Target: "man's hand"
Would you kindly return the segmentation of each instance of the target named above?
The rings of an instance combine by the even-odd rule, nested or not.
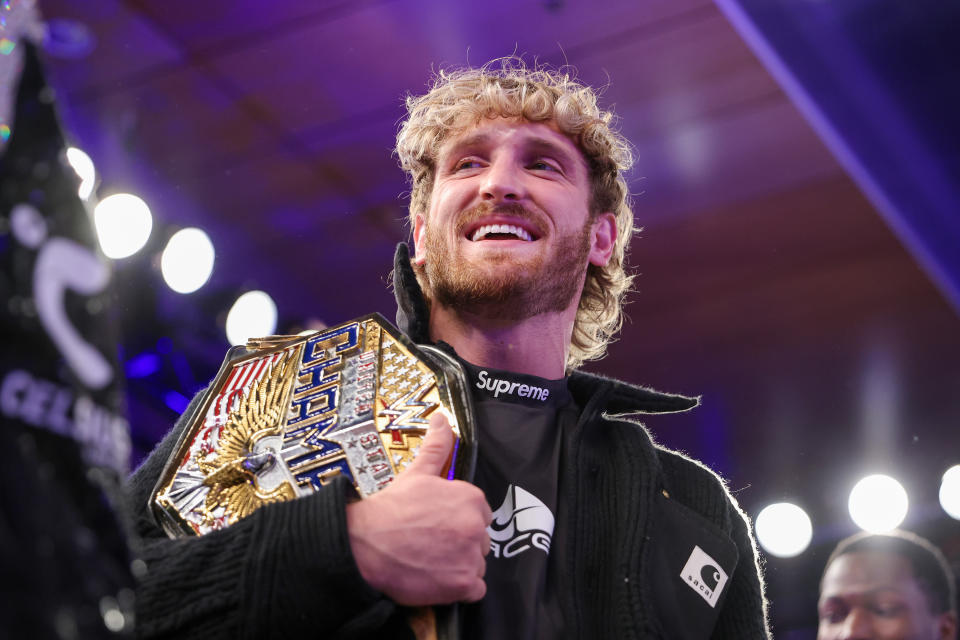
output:
[[[347,522],[351,547],[360,572],[370,585],[386,594],[398,604],[412,606],[443,604],[459,601],[477,601],[485,595],[485,555],[489,552],[490,542],[486,529],[492,518],[492,513],[481,490],[464,481],[441,479],[440,474],[452,450],[454,437],[447,419],[438,411],[430,417],[430,426],[417,457],[404,472],[398,475],[391,486],[363,500],[347,505]]]

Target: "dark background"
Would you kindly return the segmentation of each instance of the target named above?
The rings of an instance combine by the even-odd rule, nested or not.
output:
[[[394,317],[386,277],[395,243],[407,238],[405,180],[390,152],[407,92],[423,92],[433,69],[517,53],[554,66],[569,63],[615,107],[638,158],[630,178],[641,235],[633,241],[630,260],[638,276],[623,333],[607,358],[586,368],[660,389],[703,396],[703,406],[690,414],[653,418],[647,424],[658,441],[702,459],[725,477],[741,504],[753,517],[769,502],[788,500],[804,507],[814,522],[811,548],[794,559],[766,559],[775,633],[781,638],[813,638],[817,581],[826,556],[840,538],[856,530],[845,508],[849,490],[863,474],[883,472],[900,479],[911,498],[905,526],[933,538],[958,565],[960,523],[947,517],[936,502],[941,473],[960,461],[960,330],[957,261],[957,185],[956,46],[943,33],[953,16],[925,10],[923,1],[907,12],[892,2],[780,2],[760,3],[695,0],[538,1],[469,3],[403,0],[302,2],[46,0],[40,6],[60,42],[45,55],[66,129],[98,166],[100,198],[120,190],[140,194],[153,209],[155,230],[145,251],[116,263],[132,436],[138,460],[169,427],[187,399],[213,375],[227,347],[222,328],[226,310],[240,292],[255,287],[269,292],[279,304],[281,333],[316,319],[334,323],[375,310]],[[194,295],[168,291],[159,274],[159,252],[175,229],[196,225],[209,232],[218,253],[213,279]]]

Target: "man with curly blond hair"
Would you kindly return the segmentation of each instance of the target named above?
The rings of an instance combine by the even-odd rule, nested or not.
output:
[[[459,603],[459,616],[441,616],[440,637],[533,639],[550,638],[767,638],[766,606],[750,524],[718,477],[701,464],[655,445],[643,426],[628,416],[690,410],[697,399],[661,393],[578,371],[581,362],[601,357],[621,323],[621,301],[631,282],[624,263],[634,224],[624,173],[633,164],[629,144],[615,129],[613,114],[598,107],[596,92],[563,73],[529,67],[512,57],[477,69],[440,72],[426,95],[407,98],[409,113],[397,137],[397,154],[411,181],[410,217],[415,251],[399,245],[393,266],[399,327],[418,343],[434,343],[462,362],[472,394],[479,435],[476,475],[471,482],[445,480],[439,476],[454,444],[447,420],[436,411],[416,461],[387,488],[362,501],[346,504],[339,481],[299,500],[264,507],[239,523],[178,548],[179,575],[171,567],[169,542],[142,592],[138,620],[159,635],[225,637],[229,631],[254,636],[411,637],[410,608]],[[188,592],[192,607],[186,615],[160,586],[183,585],[199,562],[209,568]],[[148,461],[134,482],[148,492],[160,468]],[[239,570],[220,555],[225,544],[243,552]]]
[[[408,116],[398,132],[396,152],[411,181],[410,218],[415,248],[412,262],[401,245],[394,269],[399,324],[417,341],[441,344],[460,360],[468,374],[479,426],[479,455],[474,486],[461,483],[448,505],[429,500],[434,524],[418,549],[407,550],[423,564],[383,566],[390,544],[387,533],[402,528],[389,492],[347,508],[350,539],[358,569],[371,585],[403,605],[461,601],[461,629],[467,638],[543,638],[566,637],[762,638],[768,635],[762,586],[748,521],[715,475],[694,461],[655,446],[643,427],[622,415],[688,410],[697,400],[638,388],[576,371],[582,361],[600,358],[620,326],[622,299],[631,282],[624,263],[634,225],[624,173],[633,165],[630,145],[614,126],[614,114],[599,107],[596,92],[565,73],[529,67],[511,57],[480,68],[439,72],[427,94],[407,98]],[[422,454],[443,461],[452,442],[445,419],[435,415]],[[420,478],[419,496],[436,496],[437,478]],[[487,523],[486,536],[478,535],[478,522]]]

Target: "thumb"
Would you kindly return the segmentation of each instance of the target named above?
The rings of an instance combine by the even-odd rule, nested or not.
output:
[[[418,455],[405,471],[406,474],[421,475],[440,475],[451,453],[454,442],[454,435],[447,418],[442,411],[436,411],[430,417],[428,430],[421,444]]]

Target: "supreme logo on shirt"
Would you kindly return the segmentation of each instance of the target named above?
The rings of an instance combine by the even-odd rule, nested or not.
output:
[[[493,398],[498,398],[502,395],[507,396],[513,396],[546,402],[550,395],[550,390],[547,388],[501,378],[494,377],[485,370],[480,370],[477,375],[476,388],[492,392]]]

